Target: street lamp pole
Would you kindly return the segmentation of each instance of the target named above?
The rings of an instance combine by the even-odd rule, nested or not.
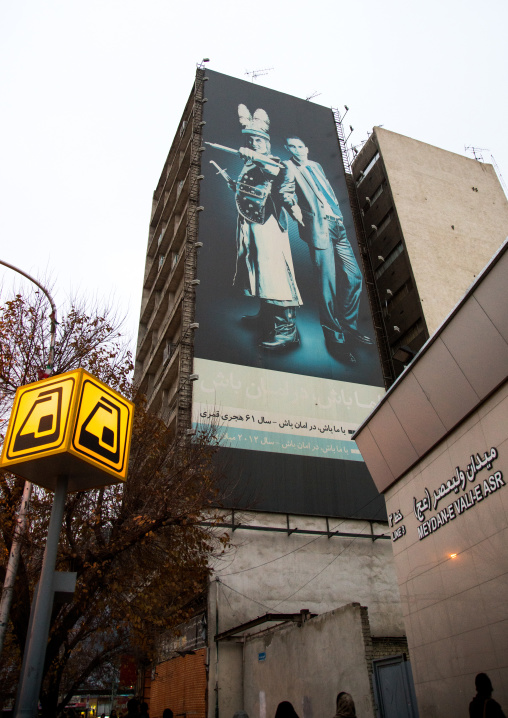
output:
[[[25,481],[20,509],[17,518],[13,536],[0,603],[0,658],[2,654],[8,625],[14,590],[14,585],[18,569],[21,551],[21,539],[26,529],[28,508],[31,497],[32,483]],[[22,270],[0,259],[0,264],[5,266],[22,275],[40,288],[48,299],[52,310],[50,317],[51,323],[50,348],[45,373],[46,377],[52,376],[53,371],[55,348],[57,319],[56,306],[48,290],[37,280]]]
[[[9,268],[25,277],[40,288],[47,298],[51,306],[52,312],[50,316],[51,324],[50,347],[46,369],[46,376],[51,376],[53,369],[55,349],[57,318],[56,306],[48,290],[37,280],[27,273],[11,264],[5,261],[0,259],[0,264]]]

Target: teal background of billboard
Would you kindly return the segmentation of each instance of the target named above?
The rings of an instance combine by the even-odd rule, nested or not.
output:
[[[201,172],[205,177],[200,186],[200,203],[205,209],[199,216],[199,240],[204,243],[199,252],[198,267],[199,286],[196,292],[196,320],[200,326],[194,337],[194,350],[196,358],[382,387],[382,374],[375,345],[354,347],[357,363],[352,365],[339,361],[327,351],[320,323],[313,271],[307,244],[299,238],[296,222],[290,220],[289,233],[296,278],[304,304],[297,311],[297,324],[301,338],[301,346],[289,352],[268,352],[259,347],[259,337],[240,322],[243,314],[256,314],[260,300],[244,295],[239,287],[233,286],[236,264],[236,240],[237,212],[234,193],[210,163],[212,159],[236,180],[243,166],[242,158],[205,145],[212,142],[236,149],[247,144],[238,117],[238,105],[243,102],[253,114],[258,107],[268,112],[270,120],[271,153],[283,160],[289,159],[289,153],[284,147],[286,136],[299,136],[309,148],[309,159],[320,163],[335,192],[340,205],[348,238],[361,265],[341,154],[331,109],[247,82],[207,70],[208,81],[203,85],[207,101],[204,105],[203,145],[206,149],[201,155]],[[363,462],[301,456],[277,456],[276,452],[270,452],[223,448],[222,452],[235,476],[235,491],[230,493],[230,507],[318,514],[334,516],[385,517],[384,502],[380,499]],[[358,324],[361,332],[374,336],[367,294],[364,286]],[[309,502],[309,490],[314,496]]]

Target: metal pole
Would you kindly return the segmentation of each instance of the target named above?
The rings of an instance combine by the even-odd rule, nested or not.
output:
[[[20,510],[17,519],[6,572],[0,605],[0,657],[2,653],[8,624],[14,589],[14,585],[19,564],[21,545],[21,538],[26,529],[28,508],[31,497],[32,487],[32,482],[25,481]]]
[[[56,307],[52,298],[47,289],[37,280],[22,270],[0,259],[0,264],[5,266],[20,274],[38,286],[43,291],[51,305],[52,313],[50,316],[51,324],[50,347],[47,364],[46,371],[47,376],[51,376],[53,369],[55,346],[56,329],[57,321]]]
[[[49,630],[53,598],[53,584],[58,546],[64,511],[67,492],[68,476],[59,476],[57,480],[47,538],[46,546],[33,617],[32,625],[25,649],[24,670],[20,680],[14,718],[35,718],[37,714],[38,703]]]
[[[11,547],[0,604],[0,657],[1,657],[5,640],[14,590],[14,585],[17,573],[21,551],[21,538],[26,528],[27,519],[26,514],[32,491],[32,484],[26,480],[24,485],[23,496]],[[46,288],[38,281],[22,270],[0,259],[0,263],[27,278],[42,290],[50,303],[52,311],[50,318],[51,322],[50,335],[50,347],[45,374],[49,377],[53,372],[56,337],[57,316],[54,301]]]

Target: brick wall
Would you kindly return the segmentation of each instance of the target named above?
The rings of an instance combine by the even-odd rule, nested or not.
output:
[[[206,718],[206,693],[207,681],[205,661],[206,657],[206,649],[200,649],[193,655],[180,656],[156,665],[155,678],[151,682],[149,708],[150,718],[162,718],[163,710],[168,707],[174,712],[174,718]]]
[[[369,681],[372,705],[376,705],[375,704],[372,675],[373,673],[372,661],[374,656],[373,653],[373,648],[370,624],[368,613],[368,608],[364,606],[360,606],[361,617],[362,633],[364,643],[365,657]],[[359,606],[358,602],[351,605]]]
[[[404,635],[404,637],[372,637],[372,658],[375,659],[385,658],[394,655],[406,654],[406,656],[409,660],[409,653],[407,639]]]
[[[377,659],[386,658],[390,656],[404,654],[409,658],[408,644],[406,636],[398,637],[372,637],[368,613],[368,609],[364,606],[360,607],[361,613],[362,631],[365,649],[365,657],[369,679],[373,704],[376,705],[373,684],[373,668],[372,661]],[[351,604],[357,606],[360,604]]]

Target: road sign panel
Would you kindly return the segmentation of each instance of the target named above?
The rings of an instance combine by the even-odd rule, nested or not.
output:
[[[69,491],[84,490],[126,480],[134,409],[133,404],[81,368],[64,374],[21,387],[17,391],[0,462],[0,467],[7,469],[45,488],[55,489],[57,476],[67,475]]]
[[[132,405],[110,390],[105,385],[93,378],[86,378],[81,387],[77,416],[72,441],[72,448],[78,453],[104,466],[109,469],[122,474],[125,466],[125,453],[128,446],[128,430],[131,424]]]
[[[77,376],[62,375],[58,377],[22,387],[17,394],[11,416],[11,422],[5,443],[5,455],[8,460],[19,460],[43,455],[60,450],[65,442],[72,405],[72,400],[76,390]]]

